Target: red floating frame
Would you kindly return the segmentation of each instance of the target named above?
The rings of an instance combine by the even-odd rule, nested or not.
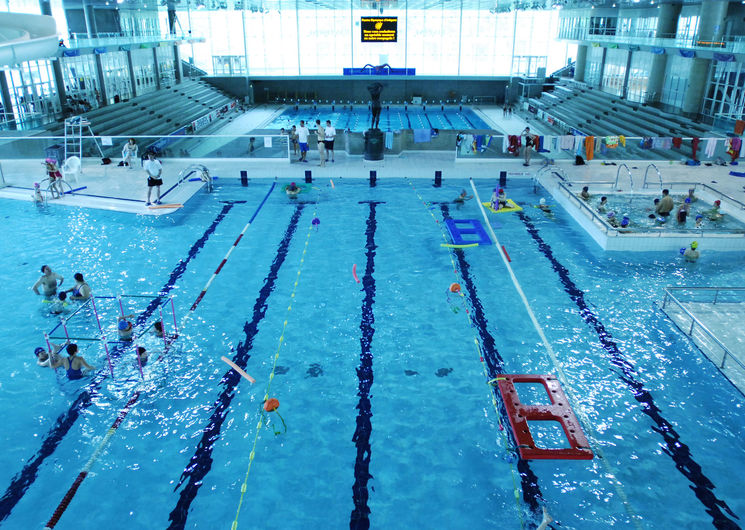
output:
[[[582,429],[556,377],[552,375],[522,374],[500,374],[495,378],[502,397],[521,458],[525,460],[537,459],[592,460],[594,456]],[[528,421],[557,421],[563,429],[571,448],[537,448],[529,429]],[[551,401],[551,405],[527,405],[520,402],[514,383],[539,383],[543,385]]]

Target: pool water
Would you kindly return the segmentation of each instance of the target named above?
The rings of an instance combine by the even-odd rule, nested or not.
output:
[[[607,213],[614,212],[620,222],[624,215],[628,215],[631,222],[631,227],[655,230],[679,230],[714,231],[736,233],[745,233],[745,224],[731,215],[724,215],[720,218],[716,218],[710,215],[709,211],[713,209],[714,205],[705,201],[700,198],[691,204],[685,223],[678,223],[676,218],[677,212],[685,197],[681,196],[674,196],[676,206],[664,224],[658,221],[658,216],[648,217],[654,213],[654,199],[658,197],[651,195],[629,194],[608,194],[606,212],[600,216],[607,219]],[[588,203],[596,213],[602,194],[596,192]],[[700,226],[696,227],[696,218],[699,214],[703,216]]]
[[[550,216],[529,205],[539,203],[531,183],[509,183],[508,195],[526,208],[520,213],[489,214],[489,221],[510,256],[512,266],[565,375],[563,385],[595,451],[605,454],[605,461],[517,461],[488,381],[498,373],[557,373],[493,245],[452,251],[442,247],[442,218],[482,219],[474,199],[459,209],[450,202],[469,183],[455,181],[440,189],[427,182],[339,182],[334,190],[320,183],[293,202],[275,188],[184,327],[173,349],[145,366],[142,383],[131,348],[112,346],[114,378],[108,376],[107,358],[99,342],[80,341],[83,356],[98,369],[94,379],[72,382],[36,366],[32,351],[58,322],[27,288],[37,279],[40,265],[49,264],[71,284],[73,272],[83,272],[97,295],[127,295],[122,301],[148,325],[159,315],[156,293],[173,298],[179,324],[270,188],[271,181],[253,180],[248,188],[224,180],[211,195],[199,195],[175,216],[157,218],[5,201],[0,266],[13,281],[6,282],[5,369],[0,396],[5,426],[2,432],[0,524],[3,528],[43,528],[135,391],[139,397],[92,466],[55,528],[97,529],[107,525],[138,528],[229,528],[235,519],[244,479],[247,483],[237,528],[410,528],[445,524],[449,528],[518,528],[536,522],[542,501],[564,528],[693,528],[734,525],[745,512],[741,481],[745,430],[744,398],[657,308],[665,285],[741,285],[745,276],[738,258],[704,252],[696,264],[683,263],[677,253],[604,254],[559,207]],[[68,332],[96,336],[96,315],[84,308],[70,320]],[[259,429],[261,405],[267,390],[279,400],[287,431],[273,412]],[[98,309],[108,336],[116,323],[117,299],[103,299]],[[227,369],[223,355],[240,363],[257,381],[253,386]],[[456,280],[466,297],[448,297],[447,288]],[[149,335],[139,341],[156,353],[160,341]],[[483,199],[495,183],[485,180],[477,185]]]
[[[394,131],[406,129],[431,129],[454,130],[491,129],[491,127],[470,108],[445,108],[444,111],[437,107],[430,107],[423,111],[421,107],[383,106],[380,119],[379,128],[384,131]],[[330,120],[333,126],[339,131],[348,129],[354,132],[361,132],[370,128],[372,116],[367,105],[352,106],[352,109],[338,104],[334,109],[319,107],[317,111],[311,108],[301,107],[297,110],[289,108],[264,128],[272,129],[289,128],[293,125],[298,126],[301,119],[312,128],[318,118],[325,125],[326,120]]]

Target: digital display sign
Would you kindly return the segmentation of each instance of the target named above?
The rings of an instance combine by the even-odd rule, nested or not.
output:
[[[397,42],[397,17],[361,17],[361,42]]]

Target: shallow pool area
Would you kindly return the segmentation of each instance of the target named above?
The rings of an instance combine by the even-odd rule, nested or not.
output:
[[[39,207],[24,202],[4,200],[1,267],[21,285],[9,290],[6,338],[8,377],[3,378],[0,404],[4,411],[0,528],[94,528],[112,524],[149,528],[261,527],[265,528],[354,527],[409,528],[446,520],[451,528],[530,527],[539,522],[544,504],[563,528],[691,528],[736,525],[745,511],[737,465],[745,457],[743,396],[657,306],[666,285],[741,284],[745,277],[737,254],[704,252],[698,264],[687,264],[672,252],[606,253],[590,239],[569,211],[557,205],[550,214],[530,206],[553,196],[526,179],[508,180],[507,195],[524,209],[509,213],[483,213],[476,201],[452,202],[463,188],[473,193],[468,179],[450,177],[437,189],[427,179],[381,179],[374,188],[362,178],[313,182],[293,201],[283,192],[284,180],[254,178],[245,187],[236,179],[218,179],[213,193],[198,193],[173,215],[157,217],[71,207]],[[500,374],[556,374],[596,456],[593,460],[520,460],[493,380]],[[33,353],[51,329],[60,338],[59,316],[29,290],[47,263],[71,285],[73,272],[84,272],[99,305],[65,307],[67,331],[96,370],[79,382],[37,365]],[[474,220],[493,229],[551,350],[546,348],[494,244],[462,249],[441,246],[452,242],[442,226],[447,219]],[[115,340],[117,315],[130,312],[138,334],[132,343]],[[533,425],[539,444],[562,446],[563,435],[542,425]],[[151,330],[163,311],[166,332],[179,338],[166,345]],[[475,191],[487,201],[496,179],[474,179]],[[141,373],[133,348],[141,344],[152,354]],[[528,388],[518,390],[524,402],[543,402],[547,396]],[[223,355],[257,380],[253,385],[226,364]],[[34,245],[17,236],[33,226]],[[280,408],[265,410],[265,398],[276,398]]]

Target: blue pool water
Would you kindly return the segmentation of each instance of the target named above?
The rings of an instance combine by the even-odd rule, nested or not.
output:
[[[575,410],[591,422],[590,444],[606,456],[607,467],[599,460],[514,462],[486,381],[498,373],[556,373],[494,247],[447,251],[436,218],[481,219],[474,200],[459,209],[448,202],[467,184],[464,180],[436,190],[427,182],[379,183],[377,188],[350,181],[300,194],[303,204],[292,203],[278,190],[272,193],[186,325],[173,351],[145,367],[146,383],[141,383],[131,350],[112,345],[115,378],[106,376],[106,358],[100,344],[80,342],[83,356],[102,371],[93,381],[68,382],[36,366],[32,352],[56,321],[28,289],[47,262],[71,284],[73,272],[82,271],[97,294],[150,294],[150,298],[123,298],[127,310],[155,319],[158,292],[173,297],[179,323],[271,187],[271,181],[254,180],[247,189],[225,180],[212,195],[199,195],[174,217],[156,218],[5,201],[0,266],[6,275],[5,358],[0,405],[3,411],[0,517],[1,528],[43,528],[134,392],[142,392],[58,521],[57,528],[229,528],[234,520],[251,451],[257,441],[237,528],[336,528],[348,526],[386,528],[445,526],[449,528],[518,528],[535,520],[535,507],[542,501],[564,528],[633,527],[628,512],[637,513],[640,528],[700,528],[726,524],[745,514],[741,483],[745,428],[744,399],[656,307],[665,285],[740,285],[745,278],[739,259],[705,252],[697,264],[684,264],[676,253],[604,254],[560,208],[550,217],[529,205],[539,202],[530,183],[508,183],[509,196],[527,206],[521,214],[492,214],[489,218],[567,378],[565,384]],[[269,395],[278,399],[288,432],[274,436],[277,420],[257,431],[259,411],[272,373]],[[69,333],[96,335],[95,315],[84,309],[70,321]],[[258,380],[254,386],[229,372],[220,355],[233,359]],[[446,290],[454,280],[462,284],[471,320],[454,297],[449,304]],[[104,329],[113,330],[116,300],[99,304]],[[159,342],[151,335],[140,342],[156,352]],[[478,190],[486,198],[494,183],[483,181]]]
[[[402,106],[384,106],[381,114],[379,128],[384,131],[392,131],[406,129],[426,129],[459,130],[488,129],[492,128],[471,109],[446,108],[442,110],[438,107],[428,107],[425,112],[421,107],[410,107],[406,109]],[[326,120],[330,120],[333,126],[338,130],[344,130],[348,129],[355,132],[361,132],[367,130],[371,124],[371,113],[366,105],[355,106],[351,109],[338,104],[335,109],[320,107],[315,112],[312,108],[300,107],[297,111],[290,107],[265,127],[269,129],[289,128],[293,125],[299,125],[300,120],[313,125],[318,118],[325,125]]]

